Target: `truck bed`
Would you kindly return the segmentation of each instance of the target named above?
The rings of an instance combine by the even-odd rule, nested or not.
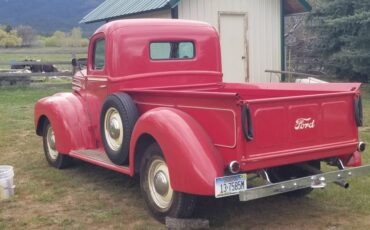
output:
[[[354,109],[354,100],[361,84],[242,84],[218,84],[198,86],[182,86],[174,88],[132,91],[131,93],[141,112],[161,106],[178,108],[190,114],[206,131],[227,162],[236,158],[241,161],[243,170],[249,170],[324,158],[332,156],[350,154],[356,151],[358,137]],[[243,105],[247,106],[249,111],[253,135],[253,139],[249,140],[243,135],[242,110]]]

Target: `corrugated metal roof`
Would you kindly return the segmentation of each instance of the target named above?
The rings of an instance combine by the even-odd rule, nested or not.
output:
[[[180,0],[105,0],[102,4],[92,11],[81,20],[80,23],[91,23],[101,21],[105,21],[116,18],[146,12],[155,11],[163,9],[168,9],[172,8],[176,6]]]
[[[81,20],[80,23],[90,23],[102,21],[106,21],[111,20],[117,18],[122,18],[126,16],[142,13],[167,9],[173,8],[178,4],[180,0],[105,0],[102,4],[92,11]],[[305,0],[284,0],[284,8],[285,14],[299,13],[312,10],[310,4]]]

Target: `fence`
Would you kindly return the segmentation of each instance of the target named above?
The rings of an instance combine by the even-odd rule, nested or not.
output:
[[[13,61],[9,62],[0,62],[0,66],[7,66],[11,68],[5,69],[0,70],[0,86],[17,85],[28,85],[32,82],[38,82],[49,79],[49,77],[72,77],[76,71],[74,67],[70,61]],[[70,70],[64,71],[59,71],[54,68],[55,65],[59,65],[68,66]],[[31,70],[36,67],[37,71],[35,72],[26,72],[27,68]],[[45,70],[47,66],[47,72]]]
[[[21,69],[18,69],[0,70],[0,86],[7,85],[26,85],[32,82],[39,82],[40,80],[31,79],[34,77],[44,77],[47,79],[50,77],[72,77],[76,71],[76,69],[73,65],[71,61],[13,61],[9,62],[0,62],[0,67],[5,65],[10,66],[46,66],[63,65],[71,67],[70,71],[44,72],[46,71],[38,72],[17,72]],[[273,76],[277,78],[278,82],[281,82],[284,75],[285,81],[290,82],[294,81],[296,75],[297,76],[312,78],[316,78],[319,76],[315,75],[302,73],[284,71],[266,70],[265,72],[270,74],[270,82],[274,81],[273,80]]]

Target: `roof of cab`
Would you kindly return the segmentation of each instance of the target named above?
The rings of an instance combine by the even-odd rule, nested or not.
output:
[[[110,34],[111,32],[124,27],[137,28],[143,29],[143,27],[153,28],[154,27],[170,27],[170,26],[179,28],[180,26],[182,30],[188,28],[190,29],[196,27],[206,27],[214,29],[212,26],[207,23],[203,22],[187,20],[175,19],[177,20],[171,19],[127,19],[125,20],[117,20],[110,22],[106,23],[96,30],[95,34],[99,33]]]

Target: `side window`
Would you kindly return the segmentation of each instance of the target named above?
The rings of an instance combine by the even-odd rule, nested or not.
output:
[[[195,50],[194,43],[192,42],[152,42],[150,45],[150,55],[151,59],[156,60],[182,59],[193,59],[195,56]]]
[[[100,39],[95,42],[94,48],[93,65],[93,69],[97,70],[101,70],[104,69],[105,63],[105,41],[104,39]]]

